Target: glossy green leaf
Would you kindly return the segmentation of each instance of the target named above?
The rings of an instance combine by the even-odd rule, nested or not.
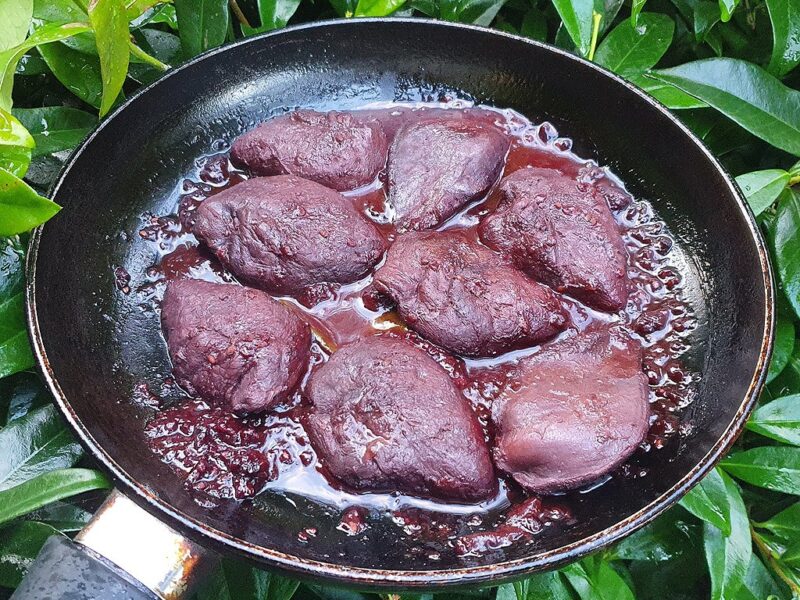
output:
[[[722,22],[726,22],[730,21],[734,11],[739,3],[739,0],[719,0],[719,5],[720,15]]]
[[[630,22],[622,22],[610,32],[599,46],[595,55],[595,61],[616,73],[627,77],[640,74],[655,65],[666,52],[671,43],[674,31],[674,21],[665,15],[653,13],[644,13],[639,16],[637,27],[631,27]]]
[[[526,37],[540,41],[546,41],[548,31],[546,15],[536,7],[532,7],[524,15],[520,28],[520,34]]]
[[[58,531],[48,524],[32,521],[21,521],[0,529],[0,586],[13,588],[19,585],[47,539],[53,535],[59,535]]]
[[[718,4],[710,0],[702,0],[697,2],[693,9],[693,28],[697,42],[703,42],[707,40],[711,31],[720,20],[721,16]]]
[[[126,8],[124,0],[90,0],[88,7],[89,16],[95,35],[100,65],[102,84],[102,97],[100,105],[100,116],[107,114],[113,105],[122,89],[127,74],[130,54],[129,45],[130,36]]]
[[[730,508],[730,533],[726,534],[709,522],[704,523],[704,545],[711,581],[711,600],[724,600],[735,597],[741,587],[752,557],[752,544],[749,526],[749,521],[744,503],[735,483],[722,472],[720,476],[725,487]]]
[[[800,446],[800,393],[773,400],[759,407],[751,417],[747,424],[748,429],[770,438],[796,446]]]
[[[557,570],[549,572],[536,574],[526,579],[510,584],[499,586],[495,600],[536,600],[546,598],[550,600],[571,600],[572,596],[567,585],[562,576]]]
[[[83,23],[70,23],[66,24],[48,24],[40,27],[20,45],[0,53],[0,107],[8,111],[12,106],[12,95],[14,74],[18,63],[24,54],[34,47],[38,47],[40,51],[53,42],[59,41],[90,30],[90,25]]]
[[[163,0],[128,0],[123,3],[126,9],[126,13],[127,21],[133,21],[152,9],[159,4],[163,2]]]
[[[49,471],[12,488],[0,491],[0,524],[6,523],[16,518],[55,501],[96,489],[109,489],[112,485],[107,477],[98,471],[87,469],[74,468]]]
[[[242,31],[246,36],[285,27],[300,5],[301,0],[258,0],[257,4],[260,22],[260,26],[251,28],[242,24]],[[406,0],[360,0],[355,11],[355,16],[387,16],[399,8]],[[359,13],[359,9],[367,12]]]
[[[174,0],[181,41],[184,52],[187,57],[191,57],[210,49],[221,45],[225,40],[227,34],[229,14],[227,0]]]
[[[562,570],[570,583],[582,600],[634,600],[633,592],[623,578],[605,561],[598,557],[591,557],[580,562],[569,565]]]
[[[23,43],[28,33],[33,13],[33,0],[0,0],[0,40],[0,52],[7,50]]]
[[[87,112],[78,109],[62,106],[23,109],[14,109],[13,113],[27,129],[31,133],[36,144],[32,155],[35,157],[75,148],[89,133],[97,123],[97,117]]]
[[[775,515],[765,522],[757,524],[759,528],[766,529],[770,531],[781,540],[789,542],[800,538],[800,502],[797,502]]]
[[[0,377],[4,377],[32,367],[34,363],[25,325],[23,287],[23,255],[9,240],[0,240]],[[2,193],[0,195],[0,226],[3,222]],[[0,178],[2,178],[4,171],[0,170]]]
[[[736,177],[736,181],[744,194],[751,208],[756,216],[771,205],[785,188],[789,181],[789,173],[781,169],[770,169],[747,173]]]
[[[658,100],[668,108],[675,110],[686,110],[691,109],[704,108],[708,106],[705,102],[687,94],[681,90],[669,84],[655,80],[644,75],[631,76],[630,81]]]
[[[728,494],[728,486],[725,481],[724,474],[720,473],[718,469],[713,469],[704,478],[681,499],[680,505],[698,518],[713,525],[725,535],[729,535],[731,531],[731,501]]]
[[[785,295],[794,309],[795,314],[800,316],[800,195],[787,187],[779,196],[774,224],[773,245],[778,274]]]
[[[773,381],[786,367],[789,363],[795,348],[795,329],[792,321],[779,315],[776,325],[775,338],[773,349],[773,353],[768,373],[767,382]]]
[[[4,426],[27,415],[33,409],[49,404],[52,398],[42,385],[37,374],[30,372],[22,372],[14,375],[0,379],[0,426]],[[0,274],[4,268],[6,256],[0,253]],[[3,292],[4,287],[0,285],[0,297],[9,297],[17,292],[10,293]],[[21,289],[22,269],[17,269],[21,285],[17,289]],[[24,319],[20,318],[18,326],[23,326]],[[0,275],[0,279],[4,276]]]
[[[593,0],[551,0],[561,18],[565,29],[581,55],[585,56],[588,54],[591,42],[593,13],[594,5]]]
[[[53,44],[39,48],[39,52],[56,78],[71,92],[85,102],[99,109],[101,104],[103,92],[103,83],[100,70],[100,62],[98,57],[79,52],[62,44]]]
[[[757,555],[754,553],[751,558],[742,586],[736,596],[736,600],[766,600],[772,597],[779,598],[783,595],[783,592],[777,583],[775,579],[767,569]]]
[[[0,237],[10,236],[27,231],[45,222],[61,209],[58,205],[38,194],[22,180],[10,173],[0,169]],[[7,375],[16,371],[9,371],[2,368],[4,357],[3,347],[0,345],[0,377]],[[27,344],[27,333],[21,343]]]
[[[765,2],[768,10],[773,32],[773,44],[771,57],[768,69],[774,74],[780,77],[792,70],[800,63],[800,3],[795,0],[766,0]]]
[[[18,177],[23,177],[27,171],[31,158],[31,153],[34,146],[34,141],[30,134],[20,122],[10,113],[0,108],[0,167]]]
[[[671,68],[651,72],[651,76],[677,87],[715,108],[756,136],[781,149],[800,156],[800,92],[787,87],[757,65],[733,58],[713,58],[693,62]]]
[[[643,560],[657,562],[671,560],[684,553],[695,543],[699,533],[696,521],[680,508],[674,508],[650,524],[624,539],[613,551],[616,557],[628,560]]]
[[[505,2],[505,0],[441,0],[439,3],[439,9],[440,17],[449,21],[468,23],[472,23],[484,26],[490,25],[494,18]]]
[[[289,600],[294,594],[299,584],[297,581],[251,567],[249,564],[233,559],[223,558],[220,562],[220,566],[213,575],[207,585],[202,588],[197,595],[199,600]]]
[[[68,502],[56,501],[30,513],[25,516],[26,519],[42,522],[47,524],[63,533],[73,533],[79,531],[85,527],[92,517],[92,513],[79,506]]]
[[[753,485],[789,494],[800,495],[800,448],[776,446],[774,447],[759,447],[736,453],[724,459],[720,464],[728,473],[741,480]]]
[[[16,420],[0,431],[0,446],[3,450],[4,459],[0,466],[0,491],[13,487],[48,471],[74,466],[82,455],[81,447],[74,439],[71,433],[64,425],[55,408],[50,405],[39,408]]]
[[[55,24],[60,24],[76,22],[89,22],[89,16],[87,10],[87,2],[83,0],[34,0],[34,23],[38,26],[46,23]],[[62,40],[62,44],[80,52],[96,56],[97,48],[94,33],[89,31]]]
[[[380,17],[387,16],[393,13],[405,4],[405,0],[359,0],[355,12],[355,16],[360,17]]]
[[[631,24],[634,28],[638,25],[638,18],[647,0],[632,0],[631,13]]]

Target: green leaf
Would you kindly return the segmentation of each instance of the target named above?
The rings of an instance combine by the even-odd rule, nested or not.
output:
[[[496,600],[537,600],[541,599],[554,600],[571,600],[572,596],[561,574],[557,570],[534,575],[524,580],[500,586],[497,591]]]
[[[113,105],[122,89],[127,73],[130,55],[129,44],[130,36],[126,8],[123,0],[91,0],[88,7],[89,18],[94,30],[99,58],[102,82],[102,98],[100,106],[100,116],[107,114]]]
[[[777,270],[784,293],[792,306],[796,315],[800,316],[800,196],[790,188],[786,188],[779,196],[774,224],[773,246]]]
[[[19,585],[47,539],[53,535],[59,535],[58,531],[48,524],[32,521],[22,521],[0,529],[0,586],[4,587],[13,588]]]
[[[638,24],[638,18],[647,0],[632,0],[631,13],[631,25],[635,28]]]
[[[734,454],[726,458],[720,463],[726,472],[752,485],[790,494],[800,495],[800,448],[795,448],[776,446],[774,447],[759,447]]]
[[[0,52],[7,50],[23,43],[28,32],[33,14],[33,0],[0,0],[0,33]]]
[[[227,34],[229,14],[227,0],[174,0],[181,41],[184,53],[188,57],[192,57],[207,50],[221,45],[225,40]]]
[[[197,594],[198,600],[289,600],[294,594],[300,582],[254,568],[248,564],[232,558],[223,558],[220,562],[220,566],[207,584]]]
[[[545,14],[536,7],[532,7],[524,15],[520,28],[520,34],[526,37],[540,41],[546,41],[548,32],[547,20]]]
[[[52,502],[95,489],[107,489],[113,486],[103,473],[94,470],[73,468],[74,469],[62,469],[41,474],[34,478],[12,488],[0,491],[0,524],[5,523],[48,504]]]
[[[572,586],[582,600],[636,600],[630,588],[623,578],[605,561],[598,557],[591,557],[580,562],[569,565],[562,570]]]
[[[653,71],[650,75],[661,81],[675,86],[715,108],[753,134],[776,147],[800,156],[800,92],[787,87],[757,65],[733,58],[712,58],[684,64],[673,68]]]
[[[800,446],[800,393],[773,400],[758,408],[747,423],[747,429],[773,439],[796,446]]]
[[[725,481],[725,476],[717,469],[713,469],[693,488],[681,499],[680,505],[700,519],[715,526],[725,535],[729,535],[731,531],[731,500],[728,494],[728,487]]]
[[[35,408],[49,404],[52,398],[44,388],[36,374],[29,372],[22,372],[0,380],[0,426],[7,425],[12,422],[23,417]],[[3,269],[2,265],[5,257],[0,254],[0,274]],[[8,297],[13,294],[5,294],[0,290],[0,297]],[[23,326],[23,320],[20,315],[20,326]],[[20,280],[22,274],[19,269]]]
[[[627,560],[666,561],[674,559],[687,551],[693,545],[698,533],[696,523],[693,519],[689,518],[686,512],[679,508],[674,508],[650,524],[631,535],[615,547],[614,552],[615,557]]]
[[[704,523],[704,545],[711,581],[711,600],[723,600],[735,597],[741,587],[752,557],[752,543],[749,526],[749,521],[744,503],[735,483],[724,474],[720,474],[728,495],[730,510],[730,533],[726,534],[709,522]]]
[[[599,46],[595,55],[595,61],[620,75],[627,77],[640,74],[655,65],[665,53],[671,44],[674,31],[674,21],[665,15],[653,13],[644,13],[639,16],[637,27],[631,27],[630,22],[622,22],[610,32]]]
[[[505,0],[442,0],[439,5],[441,18],[455,22],[472,23],[484,26],[489,26],[505,2]]]
[[[790,320],[779,314],[776,325],[775,341],[773,349],[773,354],[769,368],[767,380],[768,383],[774,380],[788,365],[794,351],[795,345],[795,329],[793,324]]]
[[[32,135],[36,145],[31,156],[36,157],[74,148],[87,136],[97,123],[96,116],[81,110],[64,106],[53,106],[40,108],[20,109],[14,109],[13,113],[28,130]]]
[[[766,0],[766,5],[769,13],[773,35],[773,47],[768,70],[780,78],[796,67],[800,62],[800,4],[795,0]]]
[[[702,0],[694,5],[693,16],[693,25],[696,42],[704,42],[714,27],[720,20],[720,13],[718,4],[709,0]]]
[[[681,90],[669,84],[655,80],[644,75],[631,76],[629,80],[652,96],[663,104],[668,108],[675,110],[682,110],[704,108],[708,106],[705,102],[687,94]]]
[[[252,28],[242,25],[242,34],[251,35],[285,27],[300,5],[301,0],[257,0],[260,22],[260,27]],[[406,0],[360,0],[354,16],[387,16],[399,8]],[[359,13],[359,9],[367,12]]]
[[[60,207],[53,202],[37,194],[33,189],[20,179],[7,171],[0,169],[0,238],[25,232],[45,222],[59,211]],[[7,375],[14,371],[6,371],[0,366],[0,377]],[[2,346],[0,346],[0,365],[3,364],[4,356]],[[23,333],[22,343],[27,344],[27,334]]]
[[[99,109],[101,104],[103,91],[103,84],[98,57],[82,53],[61,44],[52,44],[52,45],[40,47],[39,52],[56,78],[71,92],[85,102]]]
[[[30,134],[20,122],[11,114],[0,108],[0,169],[4,169],[18,177],[23,177],[27,171],[31,157],[31,150],[34,146],[34,141]]]
[[[36,27],[46,23],[59,24],[78,22],[82,23],[89,22],[89,16],[87,12],[86,0],[34,0],[33,22]],[[94,33],[90,31],[61,40],[63,44],[77,51],[95,56],[97,56],[97,48]]]
[[[797,502],[775,515],[765,522],[756,524],[759,529],[767,529],[784,542],[791,542],[800,538],[800,502]]]
[[[23,279],[23,255],[7,240],[0,240],[0,378],[33,367],[34,361],[27,337],[24,314]],[[2,222],[2,206],[0,206],[0,225]],[[0,170],[0,176],[5,172]],[[0,194],[0,204],[3,199]]]
[[[783,593],[774,578],[761,561],[757,555],[753,554],[744,579],[743,585],[736,596],[736,600],[766,600],[772,597],[777,598],[782,597]]]
[[[4,460],[0,465],[0,491],[16,486],[43,473],[56,469],[67,468],[75,465],[82,455],[81,447],[74,439],[70,431],[65,427],[53,406],[49,405],[35,410],[23,417],[14,421],[0,431],[0,445],[3,449]]]
[[[747,173],[736,177],[736,181],[744,194],[756,217],[774,202],[789,182],[790,177],[788,172],[780,169],[770,169]]]
[[[43,522],[53,527],[63,533],[73,533],[79,531],[85,527],[92,517],[92,513],[74,504],[66,502],[56,501],[26,515],[27,519]]]
[[[740,0],[719,0],[719,4],[720,14],[722,22],[726,22],[730,21],[734,11],[738,4]]]
[[[593,10],[594,6],[593,0],[552,0],[567,32],[581,55],[586,56],[589,51],[591,43]]]
[[[355,12],[355,17],[383,17],[391,14],[403,6],[406,0],[359,0]]]
[[[0,107],[8,111],[12,106],[13,79],[17,65],[26,52],[37,46],[40,52],[51,43],[91,30],[90,25],[82,23],[69,23],[67,24],[50,24],[40,27],[21,44],[15,47],[0,53]]]

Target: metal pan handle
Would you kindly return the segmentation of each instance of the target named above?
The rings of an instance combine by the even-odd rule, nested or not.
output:
[[[157,519],[115,490],[83,530],[77,534],[74,541],[58,536],[51,537],[40,552],[24,580],[11,597],[14,600],[38,600],[45,597],[54,600],[178,600],[188,597],[216,560],[214,556]]]

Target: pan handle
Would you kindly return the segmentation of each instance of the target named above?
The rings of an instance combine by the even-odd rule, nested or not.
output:
[[[178,600],[189,597],[197,584],[216,562],[216,557],[161,522],[115,489],[83,530],[72,541],[62,536],[51,537],[40,552],[24,580],[11,597],[14,600],[37,600],[45,597],[55,600]]]

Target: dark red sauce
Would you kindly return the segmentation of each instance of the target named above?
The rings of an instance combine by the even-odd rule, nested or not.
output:
[[[407,534],[430,540],[447,540],[462,555],[480,554],[529,540],[544,528],[571,521],[567,497],[528,497],[512,482],[501,479],[497,497],[478,505],[454,505],[391,494],[354,494],[330,484],[302,426],[304,406],[301,388],[291,406],[274,415],[240,418],[196,400],[161,408],[145,429],[151,447],[204,502],[214,498],[248,499],[266,489],[293,492],[332,505],[342,512],[338,529],[343,536],[356,536],[368,530],[370,512],[390,513],[395,524]],[[531,165],[553,168],[601,188],[616,219],[628,253],[628,274],[632,284],[627,308],[618,316],[597,312],[572,299],[564,298],[576,326],[583,328],[595,321],[620,321],[641,341],[645,351],[643,367],[650,384],[651,426],[640,453],[658,450],[680,432],[680,412],[691,402],[698,375],[686,370],[679,359],[688,349],[687,333],[696,326],[691,309],[682,298],[679,249],[648,202],[632,198],[610,172],[571,153],[571,140],[561,137],[550,123],[534,125],[514,111],[391,105],[368,109],[382,120],[390,135],[406,122],[441,110],[460,111],[463,118],[487,119],[506,129],[514,139],[503,174]],[[464,359],[451,355],[406,329],[387,301],[371,287],[371,276],[347,286],[316,286],[297,298],[280,298],[295,307],[313,328],[316,338],[310,371],[339,346],[379,331],[409,338],[439,361],[468,398],[484,426],[487,440],[492,440],[491,403],[508,382],[510,367],[518,357],[537,351],[535,347],[488,359]],[[202,200],[248,178],[229,163],[226,153],[215,153],[198,159],[196,173],[184,181],[176,215],[148,215],[139,235],[157,247],[160,260],[147,271],[147,282],[135,290],[144,304],[158,302],[168,280],[190,277],[219,281],[235,281],[210,252],[200,247],[191,232],[194,211]],[[375,222],[390,243],[395,237],[382,179],[365,188],[345,193]],[[463,228],[473,236],[480,217],[493,209],[498,199],[491,193],[446,222],[441,228]],[[160,408],[158,394],[138,387],[134,402]],[[447,515],[471,515],[467,521],[473,533],[464,534],[448,524]],[[122,293],[129,293],[130,276],[118,269],[114,280]],[[481,515],[509,506],[500,519],[486,525]],[[641,477],[642,472],[625,465],[611,477]],[[308,542],[317,532],[308,528],[298,532],[298,541]]]

